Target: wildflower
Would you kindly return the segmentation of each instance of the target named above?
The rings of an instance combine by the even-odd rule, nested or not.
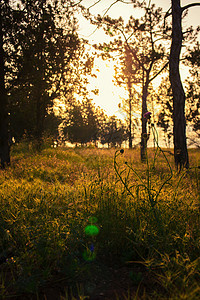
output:
[[[146,112],[143,116],[145,117],[143,118],[150,119],[151,118],[151,114],[153,113],[150,112]]]
[[[120,152],[122,155],[124,153],[124,149],[121,149]]]

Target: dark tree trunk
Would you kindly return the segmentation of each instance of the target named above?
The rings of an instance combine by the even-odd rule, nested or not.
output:
[[[40,29],[40,34],[38,42],[39,42],[39,49],[38,53],[39,61],[39,67],[38,80],[36,86],[36,130],[35,134],[36,140],[36,148],[39,152],[40,151],[43,143],[44,123],[45,113],[45,96],[43,92],[44,90],[43,86],[44,84],[45,71],[44,68],[44,55],[45,51],[44,40],[44,17],[45,13],[44,8],[44,3],[43,0],[41,4],[42,8],[42,12],[43,16],[42,21],[42,25]]]
[[[132,126],[131,114],[130,113],[129,120],[129,149],[132,149],[132,130],[131,126]]]
[[[35,135],[36,139],[36,147],[38,151],[40,151],[43,143],[44,124],[45,114],[45,107],[44,100],[45,100],[40,93],[40,91],[39,91],[37,100],[36,113],[36,131]]]
[[[132,95],[131,84],[131,80],[129,76],[128,78],[128,82],[129,98],[129,133],[128,131],[129,139],[129,149],[132,149]]]
[[[144,100],[142,100],[143,104],[142,102],[142,118],[141,116],[142,125],[141,142],[141,148],[140,146],[141,154],[141,162],[146,162],[146,158],[147,144],[147,120],[143,117],[144,113],[148,112],[147,111],[146,104]]]
[[[6,163],[8,166],[10,163],[10,149],[9,144],[8,123],[8,117],[7,104],[8,106],[7,100],[7,96],[5,86],[4,60],[3,39],[2,21],[2,17],[1,4],[0,5],[0,148],[1,168],[5,168]]]
[[[175,163],[176,167],[180,169],[183,167],[189,168],[189,162],[187,149],[186,138],[186,131],[185,108],[185,95],[182,84],[180,76],[179,67],[179,61],[182,44],[182,35],[183,37],[181,23],[182,10],[180,4],[180,0],[172,0],[172,42],[171,47],[169,64],[170,70],[170,80],[172,89],[173,97],[173,127],[174,149],[174,155]]]
[[[141,158],[141,162],[146,162],[147,154],[147,142],[148,138],[147,131],[147,120],[145,117],[144,119],[144,115],[147,111],[147,99],[148,93],[149,77],[149,73],[147,72],[146,80],[144,84],[143,82],[142,100],[142,114],[141,118],[142,126],[141,141],[140,146]]]

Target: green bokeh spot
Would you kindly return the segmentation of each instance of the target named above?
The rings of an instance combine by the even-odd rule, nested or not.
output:
[[[99,230],[97,226],[93,225],[90,225],[86,226],[85,230],[85,234],[91,236],[96,236],[99,232]]]

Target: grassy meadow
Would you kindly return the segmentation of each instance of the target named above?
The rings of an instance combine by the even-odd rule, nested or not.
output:
[[[175,169],[172,155],[158,151],[156,158],[154,149],[148,149],[148,162],[141,165],[139,149],[121,151],[114,149],[89,149],[45,148],[38,154],[23,144],[13,146],[11,156],[11,166],[0,172],[0,299],[88,299],[92,300],[105,299],[113,300],[148,299],[200,299],[200,168],[200,150],[189,149],[190,169],[179,173]]]

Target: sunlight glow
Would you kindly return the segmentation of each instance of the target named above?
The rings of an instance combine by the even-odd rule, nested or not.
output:
[[[124,92],[122,88],[118,87],[115,86],[113,81],[114,77],[114,62],[110,61],[104,61],[100,58],[96,58],[95,61],[95,66],[99,71],[96,72],[96,74],[97,78],[91,78],[89,86],[90,88],[93,87],[99,89],[99,95],[90,94],[92,98],[93,96],[94,101],[97,106],[99,106],[105,110],[107,115],[111,116],[111,115],[115,114],[117,117],[122,118],[119,113],[118,103],[120,102],[120,96],[126,97],[126,93]]]

